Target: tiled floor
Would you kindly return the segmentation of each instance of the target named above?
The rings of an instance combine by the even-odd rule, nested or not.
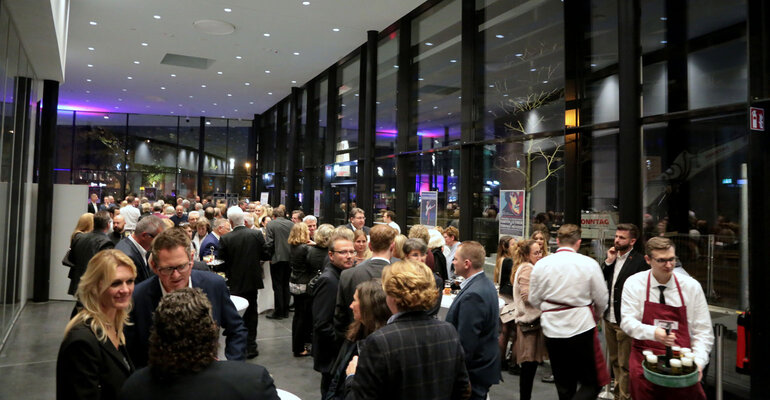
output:
[[[0,356],[0,399],[47,399],[55,399],[55,368],[58,349],[73,303],[54,301],[40,304],[30,303],[24,309]],[[308,357],[304,358],[294,358],[290,351],[291,335],[291,319],[286,319],[278,321],[267,319],[261,314],[259,324],[259,344],[260,356],[250,361],[265,366],[273,377],[278,387],[293,393],[302,399],[319,399],[320,375],[312,369],[312,359]],[[493,386],[490,393],[490,399],[518,399],[518,377],[504,373],[504,383]],[[548,366],[539,368],[533,395],[535,399],[557,399],[554,385],[539,382],[542,374],[548,372]]]

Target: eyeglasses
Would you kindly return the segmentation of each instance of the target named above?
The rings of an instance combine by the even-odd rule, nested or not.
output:
[[[656,263],[665,264],[670,263],[674,263],[674,264],[678,261],[678,257],[674,257],[670,258],[653,258],[653,259]]]
[[[334,253],[336,253],[344,255],[355,255],[356,253],[356,251],[355,250],[351,250],[335,251],[333,250]]]
[[[167,276],[171,276],[175,270],[176,271],[180,273],[180,274],[186,272],[189,267],[191,266],[192,262],[193,261],[187,261],[189,262],[172,267],[158,267],[158,272],[162,275]]]

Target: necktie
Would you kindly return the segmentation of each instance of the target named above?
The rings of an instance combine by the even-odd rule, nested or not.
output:
[[[666,304],[664,293],[664,290],[667,288],[665,287],[667,286],[661,285],[657,287],[660,290],[659,301],[660,304]]]

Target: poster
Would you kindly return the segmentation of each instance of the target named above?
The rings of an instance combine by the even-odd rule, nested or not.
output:
[[[281,190],[280,193],[280,205],[285,205],[286,203],[286,190]]]
[[[420,224],[430,227],[435,227],[437,224],[437,191],[424,191],[420,193]]]
[[[268,205],[269,196],[269,192],[261,192],[260,197],[260,203],[263,205]]]
[[[318,217],[320,216],[321,202],[321,191],[319,190],[314,190],[314,197],[313,201],[314,207],[314,216]]]
[[[510,235],[518,239],[523,238],[524,234],[525,222],[524,218],[525,210],[525,190],[500,190],[499,235]]]
[[[589,213],[581,214],[581,223],[582,237],[588,239],[601,239],[603,230],[605,237],[613,238],[616,229],[619,216],[619,212],[602,212],[600,213]]]

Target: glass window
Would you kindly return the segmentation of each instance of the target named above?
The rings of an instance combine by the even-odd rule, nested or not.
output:
[[[339,69],[338,81],[339,85],[337,89],[338,101],[338,105],[337,133],[335,155],[335,162],[344,162],[354,160],[358,158],[358,135],[359,106],[360,102],[359,98],[360,78],[360,57],[359,55]]]
[[[177,186],[177,194],[187,198],[193,198],[198,195],[197,190],[199,148],[200,130],[200,118],[179,119],[179,127],[178,170],[179,174]]]
[[[478,28],[484,39],[484,100],[483,129],[478,131],[478,141],[506,137],[512,134],[528,134],[562,129],[564,125],[564,44],[563,3],[558,1],[512,0],[487,0],[476,4],[484,7],[484,20]]]
[[[412,58],[413,75],[416,98],[416,105],[411,109],[413,125],[416,129],[409,136],[409,150],[426,150],[459,143],[461,132],[460,116],[461,102],[461,89],[460,85],[461,69],[461,0],[448,0],[433,6],[429,11],[412,21],[412,47],[414,52]]]
[[[377,59],[376,108],[376,125],[375,148],[375,156],[381,156],[395,154],[396,150],[397,126],[397,72],[399,41],[398,30],[381,40],[378,45]]]
[[[375,159],[374,166],[375,171],[373,183],[374,193],[374,209],[372,215],[375,215],[375,221],[381,221],[380,216],[380,211],[385,210],[390,210],[395,212],[396,208],[395,202],[396,198],[396,157],[389,157],[385,158]]]
[[[460,151],[456,150],[416,154],[408,156],[408,170],[402,173],[408,174],[407,197],[407,227],[401,227],[402,233],[407,234],[410,227],[420,223],[420,193],[424,191],[438,191],[438,199],[436,219],[437,225],[445,227],[451,223],[455,224],[459,223],[459,212],[456,206],[458,200]]]
[[[60,173],[66,173],[66,182],[61,182],[57,179],[55,183],[70,183],[70,172],[72,167],[73,151],[73,134],[74,112],[61,110],[57,114],[57,124],[55,140],[54,171],[58,177]]]
[[[86,112],[77,112],[75,129],[74,164],[75,168],[91,170],[123,170],[128,159],[129,164],[135,162],[131,154],[126,155],[125,137],[126,133],[126,114],[121,114]]]
[[[326,138],[327,134],[328,104],[328,90],[329,82],[326,77],[319,81],[315,91],[318,95],[318,119],[319,119],[317,140],[319,141],[319,150],[316,156],[319,162],[313,164],[316,165],[321,165],[333,161],[325,159]]]
[[[250,173],[253,162],[248,156],[249,142],[249,138],[251,131],[252,121],[246,120],[238,120],[230,119],[228,129],[228,152],[229,174],[233,182],[233,186],[229,192],[238,194],[238,196],[247,198],[251,196],[251,183]]]

